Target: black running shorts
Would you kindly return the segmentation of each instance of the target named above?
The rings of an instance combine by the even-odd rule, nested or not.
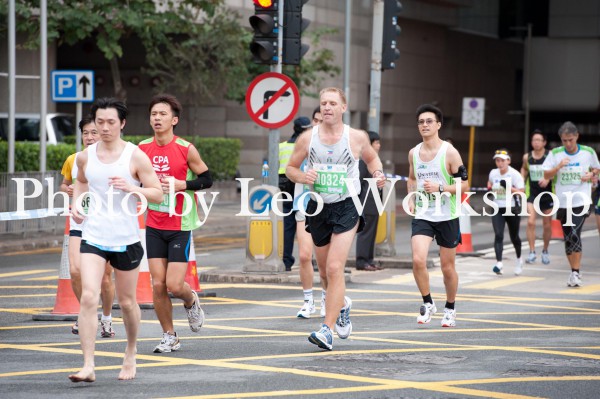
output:
[[[167,230],[163,230],[146,226],[146,241],[147,255],[148,259],[155,258],[167,259],[167,263],[174,262],[188,262],[191,244],[191,231]]]
[[[329,204],[325,204],[321,212],[313,216],[308,216],[315,212],[317,208],[317,202],[311,199],[307,204],[306,213],[306,230],[310,233],[314,243],[317,247],[321,247],[330,243],[332,234],[340,234],[350,230],[359,223],[357,232],[361,231],[364,226],[364,218],[358,214],[357,210],[351,198],[349,197],[345,200]]]
[[[456,218],[451,220],[436,222],[420,219],[413,219],[412,224],[412,236],[421,235],[427,236],[435,239],[438,245],[445,248],[455,248],[462,242],[460,230],[459,219]]]
[[[87,243],[86,240],[82,240],[80,250],[81,253],[86,253],[98,255],[107,261],[110,262],[111,266],[120,271],[128,271],[136,269],[140,264],[143,257],[144,251],[142,244],[138,242],[127,246],[125,252],[120,252],[106,251]]]

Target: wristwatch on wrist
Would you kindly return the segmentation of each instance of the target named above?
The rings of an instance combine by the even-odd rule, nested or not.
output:
[[[444,192],[444,187],[443,183],[439,183],[439,191],[440,193]]]

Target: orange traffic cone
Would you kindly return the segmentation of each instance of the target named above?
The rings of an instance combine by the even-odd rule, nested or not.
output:
[[[472,233],[471,229],[470,216],[467,211],[463,208],[459,217],[459,221],[461,237],[461,243],[457,246],[456,251],[457,254],[463,254],[465,255],[474,253],[472,242]],[[463,194],[461,199],[463,202],[466,196],[467,195]]]
[[[564,234],[562,228],[561,222],[560,221],[556,219],[552,219],[551,222],[551,239],[556,239],[563,240],[564,238]]]
[[[150,271],[147,256],[145,233],[145,224],[144,213],[138,216],[140,240],[144,249],[144,253],[143,258],[140,264],[140,268],[136,292],[137,304],[143,309],[154,309],[153,300],[153,295]],[[138,204],[138,213],[140,208]]]
[[[185,278],[185,282],[187,282],[192,290],[198,293],[202,291],[200,287],[199,281],[199,277],[197,271],[197,266],[195,252],[193,237],[193,233],[190,233],[190,241],[191,241],[188,265]]]
[[[206,297],[216,297],[216,293],[207,293],[202,290],[200,286],[199,277],[197,269],[197,265],[194,244],[193,236],[193,232],[190,232],[191,235],[190,238],[191,243],[190,248],[190,252],[187,271],[186,272],[185,281],[191,286],[189,287],[199,295],[197,296]]]
[[[51,313],[39,314],[34,314],[31,318],[35,321],[76,321],[78,317],[80,305],[73,291],[71,283],[71,278],[69,268],[69,259],[68,255],[70,223],[70,219],[67,215],[65,225],[63,245],[60,264],[58,284],[54,308]]]
[[[136,290],[136,301],[141,309],[154,309],[153,298],[153,293],[148,261],[147,256],[145,233],[145,221],[144,214],[140,214],[138,217],[139,233],[140,241],[143,247],[144,251],[143,257],[140,263],[140,268],[138,276],[138,280]],[[115,303],[112,309],[120,309],[119,303]],[[138,214],[141,208],[140,204],[138,204]]]

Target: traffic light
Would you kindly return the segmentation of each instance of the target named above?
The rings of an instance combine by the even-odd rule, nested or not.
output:
[[[261,64],[277,64],[278,53],[277,51],[279,26],[278,19],[278,0],[254,0],[255,8],[255,14],[249,18],[250,24],[254,31],[254,37],[250,45],[250,50],[253,55],[254,62]]]
[[[381,68],[382,70],[395,68],[395,60],[399,59],[400,53],[397,47],[397,37],[400,33],[401,29],[398,23],[397,15],[401,12],[402,8],[400,1],[396,0],[384,0],[383,40],[382,53],[382,61]]]
[[[284,13],[285,11],[283,32],[284,36],[283,55],[283,64],[292,65],[299,65],[302,57],[308,52],[310,46],[301,42],[302,32],[310,25],[310,20],[302,18],[302,11],[303,5],[309,0],[285,0]]]

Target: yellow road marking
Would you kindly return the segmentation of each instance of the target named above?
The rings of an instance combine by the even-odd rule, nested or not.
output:
[[[595,284],[597,285],[585,285],[581,287],[574,287],[564,290],[562,290],[558,293],[567,294],[574,294],[578,295],[591,294],[600,293],[600,284]]]
[[[38,277],[25,279],[25,281],[43,281],[58,280],[60,276],[56,275],[51,275],[53,276]]]
[[[493,289],[515,285],[519,284],[530,283],[536,281],[544,280],[544,278],[530,277],[520,277],[506,278],[502,278],[500,277],[491,281],[481,282],[483,283],[472,284],[466,285],[465,288],[474,289]]]
[[[395,275],[390,278],[375,281],[372,283],[379,284],[394,285],[399,284],[414,283],[414,277],[411,272],[411,274],[399,275]]]
[[[62,251],[62,244],[61,246],[50,248],[44,248],[34,249],[23,251],[16,251],[4,253],[1,255],[5,256],[24,255],[38,254],[51,253],[61,253]]]
[[[15,285],[13,286],[0,286],[0,289],[57,289],[57,285]]]
[[[0,278],[4,278],[11,277],[29,275],[36,274],[40,274],[50,272],[56,272],[56,269],[39,269],[35,270],[32,270],[16,272],[2,273],[0,274]]]

